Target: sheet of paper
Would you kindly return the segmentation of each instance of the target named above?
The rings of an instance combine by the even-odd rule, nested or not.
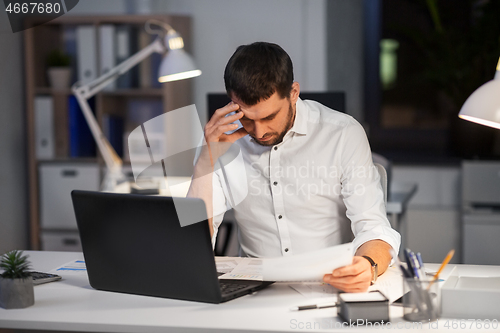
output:
[[[327,298],[332,301],[336,301],[339,290],[328,284],[323,283],[319,283],[303,283],[289,284],[289,287],[296,291],[305,297],[309,299],[314,298]]]
[[[72,261],[67,263],[57,268],[50,271],[49,273],[58,274],[58,275],[65,274],[87,274],[86,265],[85,266],[85,261],[81,260],[74,260]]]
[[[395,266],[390,267],[380,276],[378,278],[374,285],[369,287],[368,291],[373,291],[377,290],[381,292],[388,298],[391,303],[403,295],[403,281],[402,274],[399,268]]]
[[[243,258],[239,257],[215,257],[215,260],[217,272],[226,273],[228,273],[232,271],[239,263]]]
[[[237,266],[231,271],[219,277],[219,279],[231,279],[252,280],[256,280],[263,281],[262,270],[262,263],[264,259],[252,258],[241,258]]]
[[[324,249],[286,257],[272,258],[267,258],[263,260],[262,274],[265,281],[322,281],[324,274],[331,273],[334,269],[351,264],[353,259],[353,252],[352,243],[348,243]]]

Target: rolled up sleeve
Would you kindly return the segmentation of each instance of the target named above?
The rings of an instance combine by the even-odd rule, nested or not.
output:
[[[387,218],[383,193],[378,171],[373,164],[370,147],[364,130],[359,123],[352,119],[351,123],[344,127],[342,137],[343,142],[341,156],[342,166],[341,191],[346,208],[346,214],[351,222],[351,228],[354,235],[353,245],[354,253],[363,244],[371,240],[381,240],[387,243],[398,253],[401,240],[400,234],[392,228]]]

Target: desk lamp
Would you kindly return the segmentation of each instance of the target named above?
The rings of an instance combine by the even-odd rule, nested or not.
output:
[[[167,52],[160,65],[158,76],[158,80],[162,83],[191,78],[201,75],[201,71],[197,69],[191,57],[183,50],[184,44],[182,37],[171,26],[164,22],[156,20],[149,20],[146,24],[145,28],[148,33],[160,35],[152,43],[113,68],[105,74],[94,80],[84,85],[78,82],[73,85],[72,90],[81,108],[95,141],[107,167],[107,171],[100,189],[106,191],[113,191],[118,183],[116,182],[126,179],[122,172],[122,161],[107,139],[102,132],[92,111],[88,103],[89,99],[98,93],[110,83],[155,52],[159,53],[163,53]],[[162,30],[156,29],[152,29],[151,25],[160,26]]]
[[[486,83],[481,86],[471,94],[462,107],[459,114],[460,118],[494,128],[500,129],[500,60],[499,58],[494,79]]]

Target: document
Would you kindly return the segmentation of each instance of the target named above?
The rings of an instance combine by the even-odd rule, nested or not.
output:
[[[379,291],[387,297],[391,303],[400,298],[403,294],[403,278],[400,269],[396,266],[392,266],[387,269],[377,280],[374,285],[370,286],[368,291]]]
[[[215,257],[216,266],[217,272],[224,273],[228,273],[232,271],[239,263],[243,258],[237,257]]]
[[[72,261],[67,263],[57,268],[50,271],[49,273],[51,273],[61,275],[61,273],[82,274],[87,275],[86,264],[85,266],[85,261],[81,260],[74,260]]]
[[[336,301],[339,290],[331,285],[324,283],[297,283],[293,284],[289,284],[289,287],[296,291],[305,297],[309,299],[326,298],[332,301]]]
[[[263,280],[262,271],[262,263],[263,259],[257,258],[231,258],[231,261],[224,261],[218,262],[216,259],[217,269],[220,272],[224,272],[224,269],[226,269],[226,274],[220,276],[219,279],[226,279],[249,280],[256,280],[261,281]],[[235,262],[237,264],[229,270],[229,266],[234,265]]]
[[[353,259],[352,246],[351,242],[337,246],[292,256],[275,258],[247,258],[225,257],[216,257],[216,261],[217,271],[225,273],[218,278],[220,279],[232,279],[257,280],[287,282],[322,282],[324,274],[331,273],[334,269],[351,264]]]
[[[331,247],[324,249],[286,257],[272,258],[267,258],[263,259],[262,273],[264,281],[322,281],[325,274],[331,273],[334,269],[352,264],[353,256],[353,250],[352,243],[349,243]]]

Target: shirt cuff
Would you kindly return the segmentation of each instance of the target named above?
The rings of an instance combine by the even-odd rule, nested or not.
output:
[[[377,226],[371,230],[364,232],[360,233],[354,238],[353,242],[353,256],[359,247],[365,243],[372,240],[381,240],[387,242],[393,249],[397,256],[398,254],[401,241],[401,237],[399,233],[393,229],[389,227],[381,226]],[[395,259],[396,258],[392,258],[390,265],[394,263]]]

